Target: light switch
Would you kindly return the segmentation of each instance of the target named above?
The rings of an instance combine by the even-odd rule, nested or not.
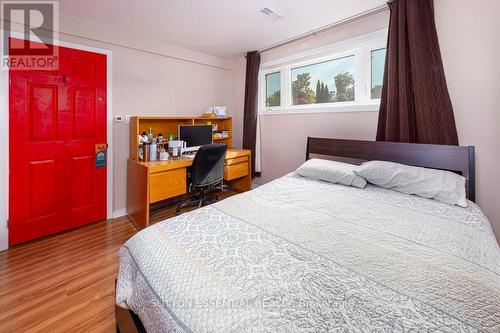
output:
[[[118,122],[123,122],[124,119],[123,116],[115,116],[115,122],[120,123]]]

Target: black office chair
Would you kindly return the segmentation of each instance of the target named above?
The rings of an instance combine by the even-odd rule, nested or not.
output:
[[[176,215],[179,215],[180,209],[184,207],[198,205],[199,208],[207,201],[206,192],[212,190],[219,185],[222,189],[223,182],[224,166],[224,161],[227,148],[227,144],[210,144],[208,145],[204,145],[199,148],[194,158],[188,177],[189,194],[198,191],[198,194],[193,196],[187,201],[181,203],[177,206]]]

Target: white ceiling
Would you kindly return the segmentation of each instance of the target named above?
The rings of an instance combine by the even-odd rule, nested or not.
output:
[[[82,0],[61,0],[60,5],[60,15],[84,22],[108,27],[126,34],[130,32],[159,41],[166,42],[214,55],[225,57],[229,57],[249,51],[261,49],[288,39],[297,36],[382,5],[387,0]],[[285,17],[277,22],[272,22],[257,11],[267,5]]]

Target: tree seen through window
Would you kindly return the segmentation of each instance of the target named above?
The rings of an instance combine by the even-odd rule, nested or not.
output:
[[[266,83],[266,107],[276,107],[280,106],[281,102],[281,72],[276,72],[272,73],[266,75],[265,79]]]
[[[355,55],[305,66],[292,69],[292,91],[293,105],[297,105],[354,101],[355,99]]]

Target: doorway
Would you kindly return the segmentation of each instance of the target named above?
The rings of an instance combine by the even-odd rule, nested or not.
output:
[[[107,108],[107,58],[105,54],[59,46],[59,71],[11,70],[9,74],[9,245],[13,245],[86,224],[105,219],[107,215],[107,170],[110,166],[98,158],[99,148],[103,148],[108,141],[107,130]]]

